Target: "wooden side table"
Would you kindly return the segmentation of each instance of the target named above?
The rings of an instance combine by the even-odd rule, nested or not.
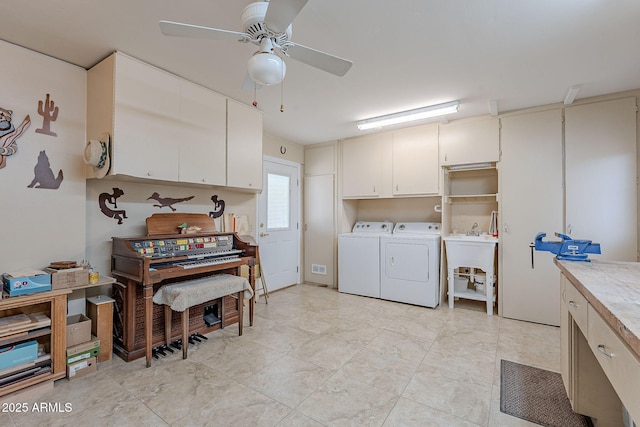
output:
[[[112,360],[113,336],[113,304],[115,300],[109,297],[102,295],[87,298],[86,309],[87,316],[92,320],[92,334],[96,336],[100,341],[100,351],[97,358],[98,363]]]

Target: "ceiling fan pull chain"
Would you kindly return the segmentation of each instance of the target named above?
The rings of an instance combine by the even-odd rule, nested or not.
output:
[[[258,103],[257,102],[257,84],[254,80],[254,100],[252,104],[253,106],[257,108]]]
[[[281,101],[280,112],[284,112],[284,99],[283,101],[284,93],[284,80],[282,80],[281,85]],[[284,79],[284,65],[281,65],[282,71],[282,75]],[[281,63],[284,64],[284,61]]]

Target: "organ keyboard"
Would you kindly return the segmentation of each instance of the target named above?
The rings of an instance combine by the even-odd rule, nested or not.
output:
[[[239,275],[241,266],[248,266],[248,278],[252,288],[255,288],[253,269],[258,246],[245,242],[234,233],[197,233],[184,235],[180,234],[168,234],[138,237],[113,237],[111,266],[113,275],[119,283],[114,288],[116,316],[114,323],[114,351],[125,360],[129,361],[145,355],[147,360],[147,366],[150,366],[152,346],[163,342],[163,311],[154,307],[152,300],[153,295],[161,285],[205,277],[209,275],[223,273]],[[193,317],[189,321],[192,332],[206,333],[218,328],[218,324],[209,329],[202,320],[203,310],[192,310]],[[222,312],[228,315],[225,324],[234,323],[235,299],[229,298],[222,301]],[[253,324],[254,298],[249,305],[250,326]],[[140,318],[144,318],[144,330],[140,328]]]

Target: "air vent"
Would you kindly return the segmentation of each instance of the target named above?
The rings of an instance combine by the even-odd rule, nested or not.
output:
[[[327,269],[326,265],[324,265],[312,264],[312,273],[317,274],[326,275],[327,273]]]

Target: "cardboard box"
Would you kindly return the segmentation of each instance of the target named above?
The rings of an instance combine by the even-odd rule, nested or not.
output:
[[[69,365],[67,365],[67,379],[72,380],[78,378],[97,371],[97,362],[95,356]]]
[[[100,352],[100,340],[93,335],[91,341],[73,346],[67,348],[66,353],[66,364],[72,364],[82,360],[88,359],[92,357],[97,357]]]
[[[27,275],[17,275],[14,273],[4,273],[3,278],[4,288],[9,296],[15,296],[29,294],[36,292],[49,291],[51,290],[51,275],[40,271],[41,274]]]
[[[9,368],[17,365],[22,364],[36,360],[38,349],[38,343],[34,340],[24,342],[0,348],[0,370]]]
[[[51,275],[51,281],[52,289],[61,289],[85,286],[88,284],[88,269],[80,267],[65,269],[57,269],[49,267],[43,270]]]
[[[83,314],[77,314],[75,315],[67,316],[66,339],[67,343],[65,347],[69,348],[79,344],[85,343],[91,340],[91,320]]]

